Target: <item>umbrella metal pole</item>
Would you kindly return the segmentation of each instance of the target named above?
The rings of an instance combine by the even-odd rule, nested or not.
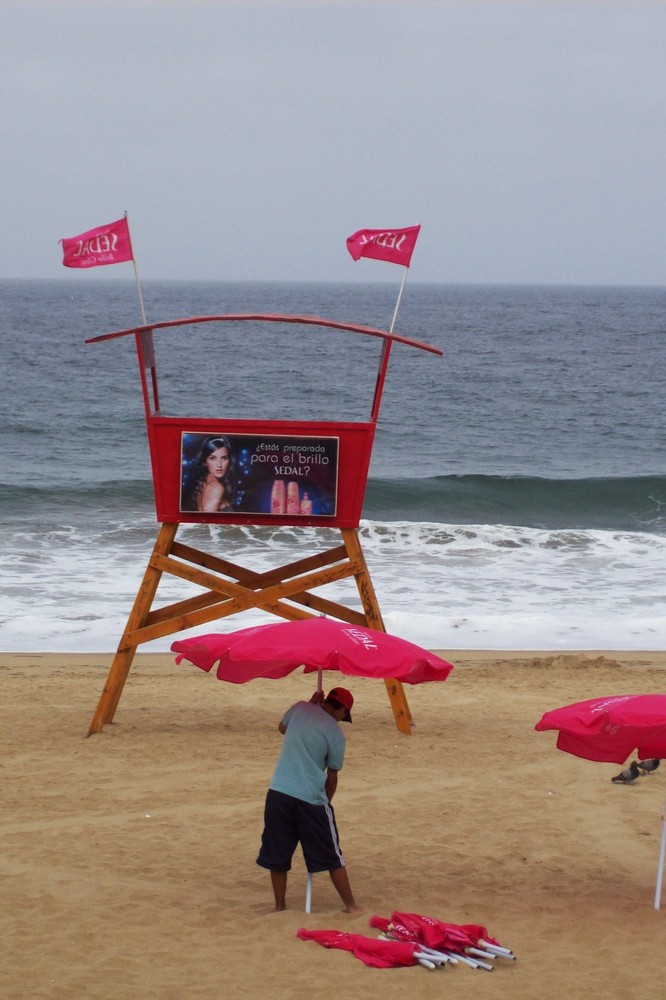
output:
[[[312,890],[312,886],[313,878],[312,874],[308,872],[307,875],[306,886],[305,909],[306,914],[311,912]]]
[[[658,910],[660,909],[663,875],[664,862],[666,850],[666,803],[664,813],[662,817],[662,828],[656,885],[655,894],[654,908]]]

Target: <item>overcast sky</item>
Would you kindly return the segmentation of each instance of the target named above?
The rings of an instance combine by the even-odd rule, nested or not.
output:
[[[397,281],[403,269],[366,259],[353,263],[344,241],[355,229],[423,225],[410,270],[410,282],[666,284],[666,4],[654,0],[529,2],[310,0],[300,2],[163,0],[0,2],[0,89],[3,127],[0,166],[0,278],[88,279],[88,273],[64,270],[58,240],[128,215],[141,279]],[[130,263],[97,269],[95,277],[133,277]]]

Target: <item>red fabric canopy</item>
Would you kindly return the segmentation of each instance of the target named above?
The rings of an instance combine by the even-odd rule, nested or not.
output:
[[[641,758],[666,758],[666,694],[642,694],[638,695],[617,695],[574,703],[545,713],[535,727],[536,731],[559,730],[556,747],[575,756],[596,761],[623,763],[634,752]]]
[[[184,658],[207,672],[218,662],[217,679],[243,684],[256,677],[282,678],[302,665],[306,673],[326,669],[335,669],[346,675],[384,679],[393,678],[411,684],[446,679],[453,668],[451,664],[419,646],[391,634],[325,617],[315,617],[303,620],[281,622],[239,630],[228,634],[216,633],[175,641],[171,647],[179,664]]]
[[[309,930],[302,928],[297,931],[297,937],[303,940],[313,940],[325,947],[346,950],[351,952],[368,966],[379,968],[384,968],[417,965],[417,960],[414,956],[419,944],[381,939],[374,939],[364,935],[331,930]]]
[[[416,942],[435,950],[443,950],[463,953],[468,947],[479,948],[481,941],[499,946],[499,942],[488,935],[487,929],[480,925],[465,924],[463,925],[448,923],[422,914],[393,911],[390,918],[385,918],[375,915],[370,918],[370,925],[382,931],[393,935],[401,940]]]

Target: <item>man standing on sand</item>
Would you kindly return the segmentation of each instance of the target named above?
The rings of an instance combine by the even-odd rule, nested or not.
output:
[[[339,844],[335,818],[331,802],[337,786],[338,773],[344,763],[345,737],[339,725],[341,721],[351,722],[352,694],[346,688],[336,687],[324,699],[323,692],[315,692],[309,702],[297,702],[287,710],[278,727],[284,738],[276,768],[267,793],[264,814],[264,829],[257,864],[270,870],[276,910],[286,910],[287,878],[295,848],[300,841],[308,873],[327,871],[348,912],[357,914],[360,910],[354,899]]]

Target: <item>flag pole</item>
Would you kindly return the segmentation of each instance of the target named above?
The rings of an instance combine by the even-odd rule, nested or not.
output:
[[[406,265],[404,269],[404,273],[393,314],[389,332],[393,334],[394,327],[406,281],[409,269]]]
[[[153,341],[153,329],[141,331],[137,336],[141,341],[145,365],[150,369],[154,409],[157,414],[160,408],[156,369],[156,365]],[[147,326],[146,318],[137,265],[133,248],[127,210],[124,214],[126,223],[130,246],[139,303],[140,312],[143,326]]]
[[[388,338],[384,340],[382,348],[378,378],[375,390],[375,395],[372,409],[373,419],[376,419],[381,393],[383,386],[385,373],[387,368],[390,356],[392,344],[392,340]],[[393,334],[398,311],[406,281],[409,267],[405,265],[404,273],[390,326],[389,333]]]
[[[134,269],[136,283],[141,317],[142,321],[142,325],[146,326],[147,324],[144,307],[138,271],[132,243],[127,210],[125,211],[124,216],[130,241],[130,245],[132,252],[132,261]]]
[[[403,278],[401,284],[392,319],[389,332],[393,334],[396,320],[402,296],[406,282],[409,269],[409,265],[405,265]],[[420,231],[420,222],[418,225]]]

